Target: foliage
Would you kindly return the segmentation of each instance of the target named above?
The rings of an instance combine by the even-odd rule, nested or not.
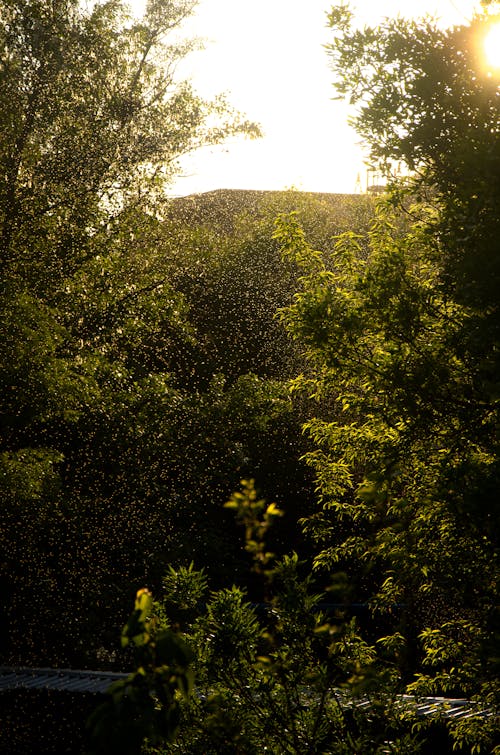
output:
[[[251,556],[254,563],[254,568],[260,570],[273,558],[274,554],[267,551],[265,547],[265,535],[277,516],[281,517],[284,513],[272,502],[268,507],[263,499],[257,499],[257,494],[254,486],[255,480],[242,480],[243,492],[235,492],[224,506],[235,511],[237,522],[245,527],[245,548]],[[262,513],[262,519],[258,518]]]
[[[292,405],[282,380],[293,371],[295,358],[275,310],[289,301],[294,271],[284,274],[269,218],[254,232],[247,221],[213,244],[204,229],[181,228],[164,199],[163,188],[174,172],[177,157],[185,151],[237,131],[255,134],[257,129],[223,107],[222,101],[204,103],[172,73],[191,43],[180,43],[179,28],[192,3],[150,3],[142,20],[129,18],[120,3],[111,2],[84,8],[76,2],[26,4],[18,0],[2,9],[2,133],[0,155],[6,178],[0,195],[2,254],[1,362],[2,426],[2,566],[5,572],[6,662],[27,664],[91,666],[114,663],[113,639],[129,598],[129,583],[149,583],[157,590],[167,562],[183,563],[193,557],[205,564],[220,585],[229,573],[247,574],[250,562],[236,540],[231,516],[220,516],[218,501],[228,496],[242,474],[257,473],[266,493],[290,503],[275,545],[298,541],[295,510],[305,511],[312,497],[310,475],[296,459],[305,441],[299,434],[305,407]],[[325,237],[329,234],[325,207],[318,227],[318,204],[304,213]],[[196,263],[196,254],[205,261],[201,276]],[[352,209],[337,213],[346,223]]]
[[[280,443],[293,424],[292,408],[283,387],[248,376],[229,388],[220,376],[202,393],[176,389],[166,380],[154,375],[131,386],[127,380],[110,381],[104,399],[75,424],[73,441],[59,465],[64,475],[64,490],[56,476],[33,510],[33,500],[19,501],[14,509],[4,508],[2,536],[10,548],[4,557],[10,579],[16,579],[16,590],[10,593],[11,627],[10,645],[19,661],[59,658],[75,667],[105,662],[114,659],[114,641],[131,583],[147,580],[158,591],[167,563],[182,563],[191,557],[205,565],[216,584],[224,583],[229,575],[246,575],[249,561],[238,542],[231,515],[220,512],[219,501],[229,494],[244,469],[268,464],[267,485],[279,489]],[[46,596],[65,593],[64,602],[40,601],[41,593]],[[277,539],[294,536],[292,519]],[[57,623],[57,645],[53,644],[55,609],[63,620]],[[266,451],[269,441],[275,444],[274,460],[267,460]],[[287,458],[293,456],[293,445],[287,451]]]
[[[268,506],[258,497],[251,481],[242,481],[242,491],[234,494],[228,504],[244,527],[247,547],[252,552],[255,569],[266,584],[266,605],[250,604],[242,589],[235,586],[211,592],[204,606],[200,600],[207,587],[204,575],[191,566],[178,570],[170,569],[165,581],[164,607],[157,613],[168,616],[173,612],[183,616],[183,636],[194,654],[193,666],[196,676],[196,689],[189,699],[181,700],[180,725],[175,740],[150,747],[148,751],[168,753],[251,753],[263,750],[277,754],[383,752],[418,752],[417,738],[409,732],[416,720],[413,712],[395,699],[393,686],[397,679],[397,670],[383,672],[378,665],[375,649],[361,638],[355,619],[346,615],[346,611],[331,607],[327,613],[321,602],[323,595],[314,593],[314,580],[311,574],[303,576],[304,568],[295,553],[278,560],[267,551],[263,539],[278,509],[272,504]]]
[[[0,453],[3,602],[9,630],[7,655],[11,663],[95,665],[96,626],[102,626],[106,603],[117,622],[125,604],[128,580],[160,579],[173,529],[171,510],[175,497],[172,481],[147,480],[148,456],[138,454],[141,436],[148,435],[147,451],[159,457],[170,452],[183,419],[179,406],[184,400],[188,417],[198,399],[176,391],[168,374],[174,349],[193,340],[181,298],[169,283],[164,268],[147,259],[147,242],[165,203],[164,188],[175,173],[176,160],[187,151],[235,133],[257,134],[257,129],[219,100],[204,102],[173,71],[195,43],[182,41],[180,27],[195,3],[149,1],[143,19],[132,19],[119,1],[85,6],[75,0],[57,2],[10,0],[0,7],[0,132],[0,255],[1,259],[0,374],[2,429]],[[160,406],[166,410],[163,427],[157,415]],[[113,657],[107,643],[102,658]],[[116,628],[110,623],[110,642]],[[61,608],[59,595],[67,596]]]
[[[234,536],[233,518],[220,514],[218,502],[228,496],[242,475],[257,473],[266,493],[289,503],[275,546],[298,541],[295,510],[305,511],[312,497],[310,475],[296,459],[306,440],[299,434],[305,408],[291,403],[282,379],[293,373],[296,356],[276,315],[276,309],[289,301],[294,282],[272,238],[271,209],[257,230],[246,219],[217,241],[204,228],[183,227],[163,193],[180,155],[202,143],[212,143],[238,131],[254,135],[258,130],[218,100],[207,104],[173,74],[192,43],[181,41],[181,25],[193,2],[149,2],[143,20],[131,19],[119,1],[83,6],[75,1],[25,3],[17,0],[2,7],[2,115],[0,211],[2,252],[1,363],[2,440],[0,459],[2,496],[2,565],[5,572],[6,661],[25,664],[89,666],[115,663],[114,637],[129,599],[129,582],[159,586],[167,563],[183,564],[193,557],[206,565],[218,585],[230,574],[247,574],[250,562]],[[302,214],[327,238],[331,222],[346,223],[359,209],[340,205],[334,222],[317,202]]]
[[[112,727],[118,748],[164,745],[181,721],[180,737],[164,747],[182,753],[268,752],[410,752],[419,746],[409,733],[413,715],[398,706],[397,691],[475,696],[490,711],[498,703],[498,615],[495,611],[498,571],[498,252],[498,86],[477,64],[476,44],[488,20],[478,16],[470,26],[442,31],[429,22],[389,21],[377,29],[352,30],[347,9],[331,11],[335,37],[330,50],[339,90],[360,107],[356,125],[385,169],[402,160],[411,173],[378,208],[370,229],[371,202],[360,202],[332,216],[321,198],[285,197],[300,213],[280,220],[271,240],[270,216],[282,208],[272,196],[266,211],[233,220],[187,227],[174,222],[162,194],[181,153],[234,132],[257,130],[228,113],[222,101],[204,103],[171,72],[189,48],[175,34],[192,3],[153,0],[141,21],[132,21],[115,0],[84,9],[75,1],[8,1],[1,6],[0,235],[2,275],[0,361],[2,544],[11,663],[114,663],[113,638],[131,581],[160,586],[168,560],[174,564],[164,578],[166,605],[153,609],[171,625],[153,630],[150,595],[142,593],[123,640],[137,648],[139,671],[117,687],[93,723],[102,731]],[[280,505],[267,507],[249,483],[229,501],[246,530],[246,549],[233,543],[233,526],[217,508],[243,474],[257,475]],[[288,511],[299,510],[318,550],[313,575],[296,555],[273,559],[295,535]],[[489,720],[472,719],[455,727],[456,741],[479,751],[490,747],[494,736]],[[310,517],[311,482],[295,459],[301,447],[316,476],[321,508]],[[362,630],[349,607],[353,600],[369,605],[373,617]],[[263,540],[283,506],[285,525],[270,544]],[[284,320],[306,352],[289,343],[276,311],[288,306]],[[249,588],[226,587],[207,596],[208,582],[227,585],[228,574]],[[343,605],[328,611],[321,605],[325,589]],[[191,687],[193,666],[201,692],[180,703]],[[283,383],[300,368],[291,399]],[[309,439],[298,441],[298,427],[306,416]],[[174,633],[182,627],[194,658]],[[179,566],[194,558],[205,570]]]
[[[94,741],[93,752],[118,753],[138,753],[145,738],[153,745],[174,738],[179,722],[179,697],[191,695],[193,684],[193,675],[190,667],[191,653],[179,635],[167,629],[157,629],[152,618],[153,601],[150,592],[142,588],[137,594],[134,610],[122,632],[122,648],[133,644],[135,651],[135,664],[138,669],[125,679],[113,683],[107,693],[108,699],[94,711],[88,722]]]
[[[445,29],[439,28],[432,19],[408,21],[401,18],[388,20],[375,29],[355,30],[351,25],[350,13],[346,8],[333,11],[330,19],[333,40],[328,47],[338,92],[356,105],[354,125],[369,147],[372,161],[390,167],[401,163],[412,173],[411,189],[420,191],[437,212],[428,228],[429,255],[437,262],[440,284],[452,298],[484,313],[479,321],[482,328],[489,327],[491,337],[498,337],[498,321],[490,306],[496,311],[498,271],[498,197],[500,189],[498,178],[499,140],[498,73],[487,69],[482,42],[494,17],[484,13],[475,16],[469,24]]]
[[[338,264],[335,274],[326,269],[319,254],[309,247],[294,219],[281,221],[277,232],[287,252],[297,257],[304,268],[303,289],[287,316],[295,335],[306,342],[315,373],[296,381],[295,387],[335,400],[332,418],[311,420],[306,426],[317,448],[307,455],[316,472],[322,510],[303,524],[321,547],[314,564],[321,571],[341,570],[350,573],[357,599],[368,601],[374,615],[382,614],[397,637],[401,632],[404,640],[398,651],[398,664],[414,693],[466,696],[478,694],[492,702],[496,667],[494,648],[496,634],[494,610],[498,569],[491,494],[498,480],[498,452],[488,422],[494,422],[490,407],[464,399],[474,378],[455,348],[455,335],[468,317],[463,308],[440,295],[435,284],[435,270],[429,263],[420,223],[402,238],[395,232],[383,207],[371,233],[371,252],[367,260],[360,258],[352,238],[340,238]],[[446,651],[454,632],[457,637],[467,625],[467,638],[452,652]],[[431,668],[437,658],[439,671],[414,677],[421,663]]]
[[[374,674],[374,650],[361,639],[354,619],[347,620],[342,611],[328,616],[320,604],[323,595],[314,593],[313,576],[303,576],[304,566],[295,554],[276,560],[266,550],[263,538],[276,512],[273,504],[267,507],[257,497],[251,481],[242,481],[243,491],[233,496],[229,503],[245,527],[246,547],[253,552],[255,567],[265,582],[266,605],[257,606],[248,604],[239,588],[216,592],[207,605],[206,613],[194,622],[191,634],[194,646],[198,648],[197,671],[202,688],[209,691],[207,698],[192,702],[177,742],[172,745],[172,752],[227,752],[253,753],[259,747],[275,753],[376,751],[393,725],[393,734],[403,726],[395,712],[391,695],[379,695],[380,687]],[[373,705],[373,718],[368,721],[355,705],[362,701]],[[386,716],[385,727],[380,727],[378,715]]]
[[[371,146],[373,159],[389,164],[403,159],[412,172],[379,204],[365,253],[354,234],[339,235],[334,253],[336,264],[309,244],[295,216],[280,218],[276,233],[286,255],[302,268],[301,287],[285,317],[294,335],[305,347],[310,367],[293,387],[330,404],[331,416],[310,420],[306,426],[316,447],[307,457],[317,476],[321,510],[303,522],[320,547],[314,566],[321,572],[346,571],[355,597],[368,602],[373,615],[386,624],[386,643],[398,645],[397,664],[412,693],[475,696],[494,711],[498,704],[498,617],[496,613],[498,569],[498,352],[498,251],[497,148],[498,95],[496,83],[477,69],[474,41],[488,19],[476,18],[470,26],[441,31],[430,21],[389,20],[376,29],[351,29],[349,11],[335,8],[330,16],[335,35],[330,48],[339,91],[359,105],[355,124]],[[474,735],[477,720],[457,727],[458,740],[484,750],[491,746],[495,732],[484,723],[484,738]]]
[[[295,209],[315,241],[328,247],[334,235],[353,226],[363,229],[368,226],[373,204],[364,197],[304,194],[296,191],[274,192],[220,191],[174,201],[160,230],[158,246],[164,258],[170,257],[169,274],[175,288],[183,294],[197,341],[182,366],[183,381],[203,386],[214,373],[223,373],[229,381],[249,372],[279,380],[295,375],[301,364],[297,350],[277,316],[279,309],[290,304],[296,285],[297,272],[294,265],[282,259],[278,245],[273,238],[274,222],[277,213]]]
[[[172,67],[190,48],[166,40],[192,8],[192,2],[150,2],[141,23],[129,20],[119,2],[99,3],[87,12],[72,0],[54,3],[18,1],[1,8],[2,70],[2,117],[0,211],[0,234],[2,269],[3,394],[7,397],[6,417],[7,447],[21,443],[24,435],[37,436],[51,421],[72,419],[96,396],[96,371],[102,364],[103,347],[94,340],[112,325],[118,331],[117,312],[124,331],[139,320],[141,310],[129,311],[139,296],[136,283],[118,279],[113,269],[130,248],[129,212],[139,204],[144,217],[149,201],[156,201],[178,155],[202,141],[221,138],[235,129],[245,130],[245,124],[226,123],[224,130],[208,131],[205,124],[214,107],[196,97],[187,85],[174,81]],[[166,303],[160,282],[142,278],[142,287],[161,296],[141,302],[142,313]],[[91,296],[93,340],[88,340],[89,314],[85,305]],[[134,216],[137,227],[140,223],[137,209]]]

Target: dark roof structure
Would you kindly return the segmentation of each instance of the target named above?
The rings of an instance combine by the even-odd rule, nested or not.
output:
[[[128,674],[123,673],[101,672],[82,670],[64,670],[45,668],[26,668],[0,667],[0,692],[19,689],[47,689],[65,692],[73,692],[93,694],[105,694],[111,684],[115,681],[126,678]],[[408,695],[401,695],[399,701],[402,706],[413,710],[421,717],[438,715],[445,719],[461,720],[469,718],[487,718],[493,715],[492,711],[466,699],[454,699],[439,697],[415,698]],[[369,700],[355,702],[357,708],[369,708],[371,704]],[[349,707],[349,702],[346,697],[345,706]]]
[[[63,670],[47,668],[26,668],[0,667],[0,693],[8,690],[23,689],[47,689],[68,692],[74,692],[94,694],[104,694],[113,682],[128,677],[123,673],[100,672],[81,670]]]

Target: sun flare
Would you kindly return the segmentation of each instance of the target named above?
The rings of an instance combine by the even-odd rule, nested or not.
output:
[[[500,69],[500,21],[496,21],[491,26],[485,36],[483,46],[484,44],[484,53],[487,59],[488,65],[496,69]]]

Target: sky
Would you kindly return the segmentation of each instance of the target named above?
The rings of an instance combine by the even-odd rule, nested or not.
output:
[[[182,66],[181,73],[191,79],[196,90],[207,99],[223,91],[232,105],[260,124],[264,137],[258,140],[236,138],[219,147],[204,148],[182,161],[182,174],[172,187],[172,194],[177,196],[227,188],[279,190],[292,187],[305,191],[334,192],[352,192],[366,188],[367,176],[359,138],[348,124],[349,109],[344,102],[333,100],[332,76],[323,44],[329,41],[325,15],[331,4],[326,0],[200,0],[195,15],[186,25],[186,34],[203,37],[206,49],[192,54]],[[375,24],[384,17],[431,13],[447,25],[464,22],[472,16],[473,0],[358,0],[350,4],[360,24]]]

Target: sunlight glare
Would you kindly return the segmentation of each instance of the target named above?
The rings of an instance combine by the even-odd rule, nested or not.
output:
[[[496,69],[500,69],[500,21],[496,21],[488,31],[484,39],[484,51],[489,65]]]

